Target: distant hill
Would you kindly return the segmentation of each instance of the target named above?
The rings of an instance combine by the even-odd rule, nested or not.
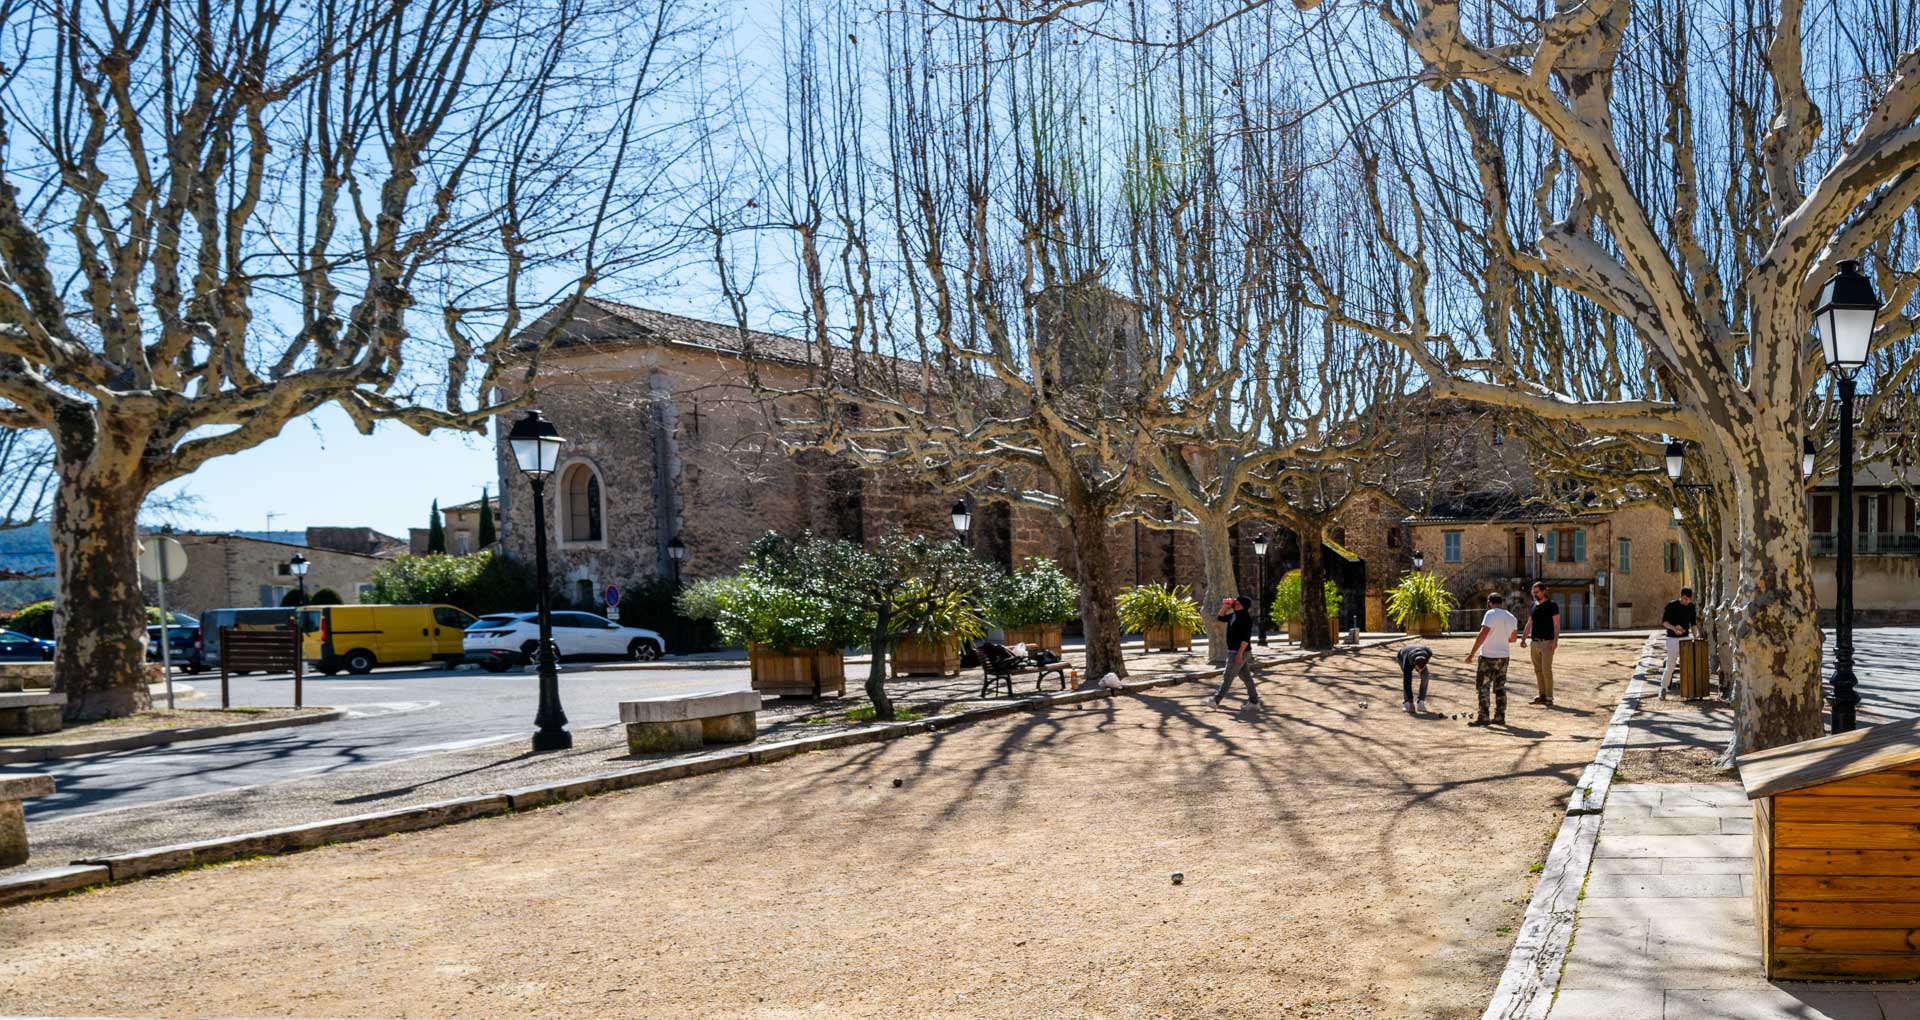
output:
[[[0,568],[25,573],[35,573],[54,570],[55,561],[48,525],[43,523],[29,527],[0,531]],[[49,578],[24,581],[0,582],[0,609],[9,609],[50,598],[54,592],[54,582]],[[297,545],[306,545],[305,531],[277,530],[272,532],[240,530],[226,533],[248,538],[277,541]]]

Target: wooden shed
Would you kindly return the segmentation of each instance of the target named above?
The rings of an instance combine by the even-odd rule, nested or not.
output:
[[[1920,980],[1920,720],[1907,720],[1828,736],[1744,756],[1736,761],[1753,810],[1755,916],[1769,979]]]

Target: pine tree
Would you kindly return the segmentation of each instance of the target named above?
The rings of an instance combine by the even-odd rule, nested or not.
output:
[[[432,502],[428,533],[427,554],[444,554],[447,550],[445,533],[436,499]]]
[[[483,487],[483,491],[478,526],[478,548],[483,550],[491,548],[497,542],[497,536],[491,503],[487,489]]]

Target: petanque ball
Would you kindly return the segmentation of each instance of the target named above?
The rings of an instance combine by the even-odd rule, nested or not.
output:
[[[1183,884],[1184,878],[1184,873],[1179,871],[1171,872],[1171,878],[1172,884],[1177,885]]]
[[[892,782],[893,788],[901,788],[903,785],[903,779],[895,778]]]

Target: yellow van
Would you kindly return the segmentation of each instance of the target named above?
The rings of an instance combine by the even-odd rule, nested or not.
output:
[[[463,630],[476,619],[466,611],[447,605],[338,605],[304,607],[297,614],[303,638],[303,656],[325,674],[332,675],[342,670],[363,675],[378,665],[403,665],[440,661],[452,665],[463,661]]]

